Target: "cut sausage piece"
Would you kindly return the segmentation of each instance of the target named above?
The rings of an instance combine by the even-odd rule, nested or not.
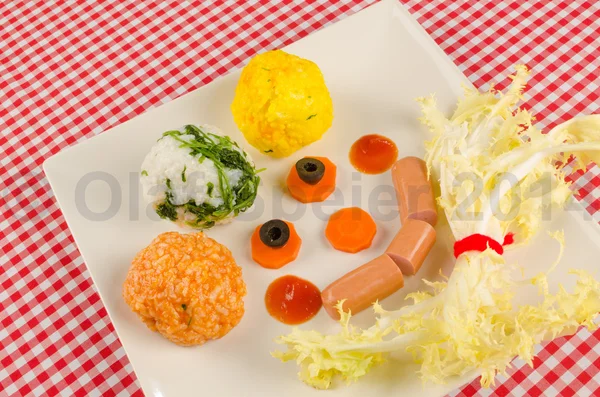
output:
[[[371,306],[375,301],[383,299],[403,287],[404,283],[402,274],[398,267],[391,258],[384,254],[378,257],[343,276],[323,290],[321,295],[324,307],[329,315],[334,319],[339,320],[340,316],[335,306],[341,300],[345,300],[343,307],[344,311],[350,311],[355,314]]]
[[[392,168],[392,177],[397,197],[401,220],[404,225],[406,219],[416,219],[424,221],[433,226],[437,223],[437,210],[432,186],[427,176],[427,169],[426,164],[422,159],[415,157],[405,157],[396,162]]]
[[[436,238],[436,233],[434,228],[429,223],[419,220],[408,218],[403,224],[400,230],[394,238],[385,252],[397,265],[404,275],[413,275],[417,273],[435,242]]]

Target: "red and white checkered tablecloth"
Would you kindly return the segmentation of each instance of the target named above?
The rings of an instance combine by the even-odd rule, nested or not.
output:
[[[142,395],[141,389],[41,170],[42,162],[54,153],[201,86],[239,66],[257,52],[286,45],[368,6],[373,0],[312,1],[299,3],[211,2],[108,0],[74,2],[2,0],[0,7],[0,286],[0,396],[50,395]],[[403,0],[405,5],[474,84],[484,90],[496,76],[506,76],[515,63],[525,63],[534,69],[527,100],[543,126],[550,126],[581,113],[600,113],[600,4],[597,0],[468,1]],[[541,347],[533,369],[517,361],[508,378],[500,376],[494,389],[481,390],[477,380],[450,394],[454,396],[495,395],[600,396],[600,331],[591,334],[584,329],[572,337],[560,338]],[[599,171],[595,168],[573,179],[590,213],[600,219]]]

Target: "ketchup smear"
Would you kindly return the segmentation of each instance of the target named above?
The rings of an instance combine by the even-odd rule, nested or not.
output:
[[[314,317],[318,312],[322,305],[321,295],[319,289],[311,283],[298,277],[290,275],[286,275],[275,280],[269,285],[265,295],[265,303],[267,310],[272,317],[285,324],[291,325],[295,325],[303,323]]]
[[[359,138],[351,147],[349,155],[350,161],[355,168],[362,173],[371,174],[380,174],[390,169],[397,159],[398,154],[398,150],[394,142],[390,138],[375,134],[370,134]]]

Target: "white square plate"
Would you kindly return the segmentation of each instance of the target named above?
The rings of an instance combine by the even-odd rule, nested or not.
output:
[[[379,367],[359,382],[348,387],[340,385],[325,393],[314,390],[297,380],[295,364],[282,364],[268,353],[277,348],[273,338],[289,332],[291,328],[269,318],[262,299],[269,283],[283,274],[294,274],[312,281],[321,289],[346,272],[378,255],[398,230],[399,224],[389,173],[373,176],[355,173],[347,160],[348,147],[359,137],[368,133],[379,133],[395,139],[401,156],[413,155],[422,156],[425,133],[417,120],[419,111],[414,98],[435,92],[441,106],[449,111],[454,107],[465,78],[412,17],[398,3],[390,1],[377,4],[311,36],[289,46],[285,50],[316,62],[322,70],[334,101],[335,121],[323,139],[286,159],[270,159],[249,147],[234,123],[229,108],[239,75],[237,71],[193,92],[57,154],[43,165],[62,210],[146,395],[177,397],[186,396],[352,396],[443,395],[468,380],[463,377],[443,386],[422,385],[415,373],[416,366],[404,363],[392,363]],[[177,229],[172,223],[158,219],[141,198],[138,177],[142,160],[162,132],[188,123],[216,125],[241,144],[254,157],[258,168],[266,167],[256,207],[229,225],[214,227],[207,234],[229,247],[242,268],[248,291],[245,316],[239,325],[223,339],[195,348],[178,347],[149,330],[126,306],[121,295],[121,288],[132,257],[159,233]],[[304,155],[327,156],[338,165],[338,192],[323,204],[302,205],[287,196],[281,184],[293,162]],[[274,217],[294,221],[304,242],[298,260],[278,270],[267,270],[255,264],[250,257],[249,238],[256,225]],[[339,208],[352,205],[363,207],[373,215],[378,225],[378,233],[371,248],[355,255],[341,253],[329,247],[323,236],[326,217]],[[565,213],[550,222],[566,229],[568,249],[564,260],[570,266],[591,265],[600,255],[598,233],[592,222],[583,222],[581,214]],[[440,267],[452,264],[448,231],[438,230],[438,243],[418,277],[408,278],[404,289],[383,302],[386,307],[398,307],[406,293],[419,287],[421,277],[433,277]],[[544,236],[525,252],[514,255],[533,271],[550,264],[556,251]],[[338,326],[322,310],[314,319],[301,327],[331,332]],[[371,313],[362,313],[355,318],[359,324],[368,324]],[[562,267],[554,274],[560,279],[566,270]]]

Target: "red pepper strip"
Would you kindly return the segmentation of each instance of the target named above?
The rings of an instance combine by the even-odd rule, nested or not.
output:
[[[509,245],[514,242],[514,233],[508,233],[504,238],[503,244],[500,244],[499,242],[488,236],[480,234],[473,234],[455,242],[454,247],[454,255],[456,259],[462,254],[469,251],[474,251],[483,252],[489,247],[499,254],[502,255],[504,251],[503,246]]]

